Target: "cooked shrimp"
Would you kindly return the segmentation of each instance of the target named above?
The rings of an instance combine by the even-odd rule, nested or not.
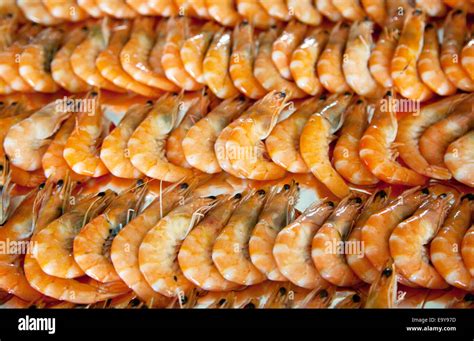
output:
[[[435,24],[431,23],[426,26],[424,34],[424,45],[418,61],[418,71],[423,82],[433,91],[442,96],[446,96],[454,94],[457,89],[448,79],[441,68],[439,52],[439,46],[437,32]]]
[[[62,278],[75,278],[85,274],[74,259],[72,251],[73,247],[73,240],[85,224],[96,216],[107,206],[108,206],[115,195],[111,190],[106,192],[100,192],[99,195],[87,197],[79,202],[66,213],[52,222],[34,236],[34,247],[32,251],[32,255],[37,261],[42,270],[49,275]]]
[[[331,283],[338,286],[353,286],[361,282],[360,280],[347,263],[345,257],[346,241],[354,222],[359,214],[364,202],[363,198],[356,195],[350,195],[340,202],[332,213],[318,230],[312,239],[311,256],[318,273],[326,280]]]
[[[92,17],[95,18],[101,18],[104,16],[104,12],[102,11],[98,5],[98,1],[101,1],[99,0],[76,0],[78,5]]]
[[[77,0],[42,0],[43,4],[50,13],[54,17],[70,22],[76,22],[84,20],[88,18],[88,13],[82,8],[77,4]]]
[[[151,105],[147,103],[146,105],[136,105],[129,108],[124,117],[113,131],[108,135],[103,140],[100,152],[100,158],[109,171],[115,176],[122,178],[136,179],[141,177],[144,175],[131,164],[129,152],[127,148],[128,142],[134,131],[146,117],[151,109]]]
[[[212,252],[216,239],[223,228],[225,227],[234,211],[241,201],[241,194],[237,194],[226,199],[216,207],[188,234],[181,247],[178,254],[179,265],[185,277],[197,286],[205,290],[212,291],[227,291],[239,288],[240,285],[229,281],[224,278],[218,270],[212,259]]]
[[[290,70],[290,61],[292,53],[305,37],[306,29],[306,25],[292,19],[278,37],[273,43],[271,56],[272,60],[282,77],[289,80],[293,80]]]
[[[453,113],[428,127],[421,136],[419,142],[419,147],[420,151],[429,164],[445,167],[444,160],[444,154],[449,144],[464,135],[470,130],[474,128],[474,111],[471,109],[474,101],[474,95],[470,95],[467,99],[455,107]]]
[[[199,222],[200,218],[214,206],[217,201],[213,198],[192,198],[189,202],[175,208],[163,218],[156,223],[145,235],[139,248],[138,257],[140,270],[148,283],[155,291],[169,297],[179,297],[181,301],[187,296],[194,286],[183,274],[178,263],[178,252],[183,241],[195,224]]]
[[[70,58],[76,46],[83,42],[87,35],[88,30],[87,26],[83,26],[72,31],[65,37],[65,42],[55,55],[51,63],[51,75],[56,83],[68,91],[74,93],[86,92],[86,91],[90,90],[90,85],[74,73],[70,60]]]
[[[55,17],[49,12],[47,8],[42,1],[22,0],[17,0],[17,4],[26,18],[31,21],[38,24],[49,26],[57,25],[63,22],[63,20]]]
[[[466,267],[469,271],[471,276],[474,276],[474,258],[473,254],[474,246],[474,225],[471,225],[471,226],[467,231],[464,236],[462,241],[461,248],[462,258]]]
[[[332,0],[333,4],[342,15],[346,19],[352,21],[359,21],[364,19],[365,13],[358,0]]]
[[[349,26],[345,23],[338,23],[332,30],[325,48],[322,53],[317,63],[317,70],[321,84],[331,93],[343,93],[349,91],[350,89],[345,80],[342,69],[343,57],[343,53],[348,35],[349,31]]]
[[[434,95],[433,91],[422,82],[418,73],[417,67],[417,63],[423,47],[423,36],[426,20],[425,13],[418,9],[415,9],[407,15],[399,40],[392,59],[391,70],[391,76],[397,90],[405,97],[413,100],[424,101],[429,99]]]
[[[205,0],[189,0],[189,3],[191,7],[196,13],[196,14],[199,18],[207,20],[211,20],[211,18],[209,14]]]
[[[342,127],[340,136],[335,146],[333,153],[333,157],[334,167],[340,175],[353,184],[362,185],[373,185],[379,182],[378,178],[371,173],[361,159],[359,155],[359,143],[361,138],[369,123],[369,116],[367,103],[364,100],[360,99],[350,106],[347,113]]]
[[[126,3],[126,0],[96,0],[99,7],[103,12],[113,17],[121,19],[125,19],[134,18],[137,16],[137,12],[135,12],[133,8]]]
[[[240,17],[239,13],[235,10],[235,4],[234,0],[205,0],[205,4],[206,4],[209,15],[216,21],[223,26],[227,26],[231,27],[236,26],[237,22],[239,21]]]
[[[70,57],[70,63],[75,74],[90,85],[96,87],[117,92],[125,92],[124,89],[118,87],[102,76],[96,65],[96,61],[97,57],[107,46],[110,34],[110,29],[108,26],[108,22],[105,18],[101,24],[96,24],[90,27],[87,38],[78,45],[76,47]]]
[[[240,15],[259,29],[268,29],[272,25],[276,24],[276,20],[266,12],[264,8],[261,5],[259,0],[236,0],[237,10]]]
[[[203,61],[214,35],[218,29],[218,26],[212,22],[208,22],[202,26],[199,33],[188,38],[183,42],[180,50],[180,54],[183,65],[188,74],[192,76],[194,80],[204,85],[205,82],[203,66]]]
[[[385,207],[390,201],[389,197],[390,193],[384,190],[380,190],[373,194],[367,201],[364,206],[347,239],[347,243],[350,245],[364,245],[362,241],[362,228],[370,217]],[[370,262],[364,253],[364,249],[358,248],[353,248],[345,253],[347,263],[354,273],[363,281],[370,284],[375,282],[379,273],[375,267]]]
[[[206,173],[217,173],[221,171],[214,149],[214,145],[220,133],[229,123],[243,112],[247,108],[249,104],[245,97],[233,97],[222,102],[203,118],[193,125],[188,131],[182,142],[182,148],[187,161],[191,166],[200,170]]]
[[[276,237],[273,252],[279,271],[294,284],[307,289],[323,289],[328,287],[329,283],[322,278],[317,271],[311,259],[311,242],[316,232],[333,210],[334,206],[333,202],[325,200],[321,202],[317,202],[313,204],[307,209],[294,221],[280,231]]]
[[[332,97],[325,102],[326,97],[322,96],[320,98],[314,97],[307,100],[290,116],[277,124],[265,141],[266,148],[273,162],[274,162],[288,171],[294,173],[308,173],[310,171],[300,153],[300,145],[299,141],[301,133],[306,123],[310,116],[319,111],[336,98]]]
[[[130,22],[126,21],[121,23],[113,29],[112,34],[107,47],[97,56],[96,63],[97,68],[103,77],[117,86],[117,87],[128,90],[147,97],[158,97],[161,92],[137,81],[133,78],[122,68],[120,58],[120,53],[123,48],[129,39],[131,26]]]
[[[150,203],[148,207],[121,229],[112,241],[111,252],[111,259],[115,269],[120,277],[145,303],[149,307],[163,307],[167,305],[168,301],[165,297],[154,291],[145,279],[140,271],[138,258],[139,252],[139,248],[148,231],[156,225],[160,219],[167,215],[187,194],[191,188],[186,182],[170,187],[159,193],[159,196]]]
[[[170,134],[166,143],[166,156],[169,161],[174,164],[186,168],[192,168],[192,166],[187,162],[182,145],[182,143],[188,131],[193,125],[207,114],[211,99],[206,89],[204,89],[197,99],[197,103],[187,112],[181,122]]]
[[[316,66],[318,59],[328,40],[329,34],[327,30],[320,28],[315,28],[308,34],[306,36],[301,44],[293,52],[291,56],[291,60],[289,67],[292,76],[297,86],[310,95],[315,96],[321,93],[323,89],[316,72]]]
[[[365,12],[369,17],[373,21],[377,23],[380,27],[384,27],[387,20],[388,15],[385,0],[360,0],[361,4]]]
[[[448,147],[444,156],[444,161],[447,167],[453,175],[454,178],[467,186],[474,187],[474,130],[472,130],[452,143]]]
[[[0,230],[0,240],[3,244],[16,243],[16,247],[11,249],[7,246],[0,257],[0,288],[27,301],[34,301],[40,298],[40,294],[30,286],[23,273],[21,263],[24,253],[26,253],[26,247],[31,236],[34,228],[37,212],[41,205],[42,195],[51,195],[51,183],[46,189],[44,186],[29,193],[12,214]]]
[[[162,51],[161,47],[163,46],[165,37],[164,32],[157,32],[155,40],[154,23],[153,18],[143,17],[139,17],[134,20],[132,32],[130,38],[120,52],[120,59],[123,69],[137,81],[146,85],[166,91],[175,91],[179,89],[177,86],[167,79],[161,67],[161,59]],[[154,48],[159,49],[159,69],[151,65]],[[157,27],[162,27],[165,25],[160,23]]]
[[[373,45],[372,32],[374,28],[373,21],[365,20],[360,22],[354,22],[351,27],[346,46],[342,67],[345,79],[347,83],[358,95],[370,98],[379,98],[384,95],[385,89],[378,84],[371,75],[368,65],[368,63]]]
[[[426,12],[428,16],[433,17],[441,17],[445,16],[446,12],[446,7],[442,0],[416,0],[416,3],[417,7],[421,8],[424,12]]]
[[[365,255],[377,270],[381,271],[389,259],[391,258],[389,246],[389,240],[390,236],[397,225],[409,217],[417,210],[419,206],[429,198],[430,194],[429,189],[420,190],[417,188],[407,190],[396,199],[389,203],[386,207],[370,216],[361,228],[361,239],[364,244]]]
[[[339,22],[342,18],[342,16],[338,9],[333,4],[332,0],[319,0],[315,2],[316,6],[316,7],[321,14],[330,20],[334,22]]]
[[[287,280],[279,270],[273,254],[273,248],[277,235],[283,228],[289,224],[294,212],[294,206],[298,199],[298,187],[294,181],[291,185],[286,184],[281,188],[274,187],[271,191],[262,210],[257,223],[253,229],[251,235],[249,242],[249,252],[252,263],[270,280],[275,281],[285,281]]]
[[[333,167],[329,158],[329,146],[334,137],[334,133],[340,128],[343,123],[343,115],[347,108],[351,100],[352,96],[349,92],[343,95],[338,95],[331,105],[326,106],[320,111],[313,114],[306,123],[301,133],[300,140],[300,149],[301,155],[306,164],[316,178],[324,184],[332,193],[341,198],[349,195],[349,188],[342,178]]]
[[[187,111],[187,108],[195,102],[190,100],[187,104],[182,101],[182,96],[174,95],[165,95],[158,100],[148,115],[135,130],[128,141],[128,149],[132,165],[146,175],[153,178],[171,182],[177,182],[193,174],[192,170],[179,166],[173,164],[168,161],[165,154],[166,150],[166,140],[171,131],[179,124],[183,116],[181,110]]]
[[[109,172],[99,157],[99,147],[102,142],[104,133],[106,132],[106,120],[103,113],[100,102],[100,95],[95,92],[92,92],[86,96],[84,100],[90,102],[92,109],[87,108],[83,108],[80,113],[75,128],[68,138],[64,147],[63,156],[69,166],[75,172],[79,174],[94,177],[99,177]]]
[[[58,130],[61,124],[71,113],[61,111],[56,102],[53,101],[23,120],[11,127],[5,137],[3,144],[5,151],[13,165],[27,171],[33,171],[41,168],[41,160],[50,142],[49,138]]]
[[[235,87],[242,93],[248,97],[255,99],[263,97],[267,92],[257,80],[254,75],[254,65],[256,53],[256,44],[254,40],[254,31],[253,26],[246,21],[243,21],[235,26],[233,34],[233,46],[230,61],[229,72]]]
[[[296,99],[305,97],[306,93],[297,87],[295,83],[286,79],[281,76],[272,59],[272,46],[277,36],[277,32],[274,28],[260,34],[259,43],[259,49],[255,60],[254,71],[254,76],[267,91],[280,91],[282,90],[287,92],[289,99]]]
[[[167,34],[162,56],[161,61],[166,77],[179,87],[189,91],[202,89],[202,85],[193,78],[186,70],[184,66],[182,57],[180,55],[180,51],[187,37],[190,23],[187,17],[173,17],[168,20],[166,30]]]
[[[430,258],[431,262],[440,275],[451,285],[468,291],[472,291],[474,287],[474,277],[469,273],[468,269],[464,263],[461,252],[461,247],[464,235],[471,225],[471,215],[474,210],[474,194],[467,194],[461,199],[461,203],[452,210],[434,239],[431,241],[430,250]]]
[[[308,25],[317,26],[321,24],[323,18],[321,14],[313,4],[313,1],[309,0],[287,0],[287,5],[291,13],[300,21]]]
[[[231,43],[231,32],[222,30],[215,33],[203,61],[202,68],[204,80],[206,84],[216,96],[223,99],[230,98],[238,94],[238,91],[234,85],[231,78],[229,69],[230,65]]]
[[[368,295],[366,303],[364,308],[372,308],[376,309],[385,308],[395,308],[397,304],[397,281],[396,270],[394,262],[390,259],[384,267],[384,269],[378,273],[371,286]]]
[[[153,8],[151,3],[147,0],[125,0],[127,4],[128,5],[136,12],[141,15],[148,16],[155,15],[159,15],[159,13]]]
[[[464,47],[461,53],[461,62],[464,69],[469,75],[472,81],[473,80],[474,82],[474,38],[471,38],[467,44]]]
[[[259,0],[259,2],[264,9],[266,10],[269,15],[279,20],[284,21],[289,21],[291,17],[290,13],[285,0]]]
[[[444,166],[430,165],[420,152],[419,146],[419,139],[424,130],[433,124],[439,121],[455,111],[458,104],[466,99],[465,94],[449,97],[423,107],[420,112],[405,116],[399,121],[399,126],[396,141],[400,155],[404,162],[411,168],[417,172],[426,176],[438,179],[450,179],[451,175],[448,170]]]
[[[141,183],[137,183],[137,187],[126,192],[120,195],[112,201],[109,207],[101,214],[89,221],[80,231],[74,239],[73,246],[73,253],[74,259],[81,269],[90,277],[100,282],[109,282],[121,280],[114,268],[110,258],[110,247],[113,240],[117,234],[138,212],[145,194],[144,188]]]
[[[61,126],[54,136],[50,144],[42,157],[42,167],[47,178],[55,182],[63,180],[69,177],[73,180],[82,181],[88,177],[74,173],[67,163],[63,156],[63,153],[67,140],[75,128],[76,120],[77,119],[75,115],[71,115]]]
[[[266,193],[263,189],[256,192],[251,192],[234,211],[231,217],[218,236],[215,241],[212,252],[212,260],[222,276],[227,280],[242,285],[252,285],[260,283],[266,280],[266,276],[258,270],[251,261],[248,248],[251,235],[253,229],[257,223],[266,198]]]
[[[391,184],[399,184],[415,186],[425,184],[425,177],[412,170],[401,165],[396,160],[398,155],[397,146],[398,145],[394,144],[398,129],[398,124],[394,107],[394,99],[389,91],[386,96],[379,101],[375,110],[374,116],[360,141],[360,147],[359,154],[361,159],[372,173],[379,179]]]
[[[282,110],[284,109],[288,96],[285,92],[279,92],[273,91],[268,93],[265,97],[249,108],[245,114],[240,117],[222,131],[217,140],[214,148],[216,153],[217,158],[221,167],[234,176],[256,180],[272,180],[280,178],[284,176],[286,172],[283,168],[277,165],[266,156],[266,150],[263,141],[270,133],[275,125]]]
[[[179,14],[179,9],[176,3],[176,1],[172,0],[148,0],[149,4],[158,15],[165,17],[169,17],[174,16]]]
[[[23,78],[35,91],[40,92],[52,93],[57,91],[59,87],[55,82],[51,75],[50,64],[62,40],[62,34],[59,30],[48,28],[38,34],[29,45],[25,47],[19,59],[19,73]]]
[[[447,77],[458,89],[469,92],[474,91],[474,80],[471,79],[468,72],[464,69],[461,63],[461,54],[466,38],[467,31],[466,12],[461,9],[453,9],[448,15],[444,24],[443,39],[440,59],[442,68]]]
[[[442,224],[448,212],[452,205],[454,195],[450,193],[448,194],[442,194],[435,199],[433,199],[421,207],[409,218],[400,223],[393,231],[389,239],[390,252],[394,260],[395,266],[400,273],[411,282],[426,288],[435,289],[443,289],[449,286],[442,277],[431,264],[427,255],[427,246],[435,236]]]

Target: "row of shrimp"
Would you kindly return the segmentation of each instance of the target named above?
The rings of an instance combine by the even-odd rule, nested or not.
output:
[[[242,19],[248,20],[260,28],[265,29],[278,22],[285,22],[294,19],[306,24],[316,26],[320,24],[325,18],[331,21],[337,21],[343,19],[354,21],[361,20],[367,16],[383,26],[385,18],[389,15],[388,10],[391,0],[221,0],[59,0],[6,0],[6,6],[12,10],[21,11],[24,16],[31,21],[46,25],[55,25],[65,22],[75,22],[91,18],[100,18],[106,16],[110,16],[120,19],[132,19],[141,15],[148,16],[159,16],[168,17],[178,15],[187,16],[205,20],[212,20],[224,26],[234,26]],[[449,7],[465,7],[470,13],[474,13],[474,3],[470,0],[415,0],[416,6],[434,17],[444,17]]]
[[[399,106],[407,104],[404,99],[397,99],[389,92],[375,103],[348,93],[317,97],[297,102],[288,101],[288,93],[273,91],[253,103],[244,97],[238,96],[221,101],[205,90],[183,94],[166,94],[155,101],[132,105],[113,129],[101,105],[101,95],[93,90],[83,98],[65,98],[56,100],[35,111],[25,109],[21,103],[14,102],[6,106],[1,116],[2,167],[10,182],[32,188],[48,178],[56,182],[67,175],[77,182],[110,174],[118,178],[131,179],[150,178],[175,183],[195,175],[224,173],[235,178],[262,181],[278,180],[290,174],[311,174],[331,192],[339,198],[347,196],[352,188],[373,187],[382,182],[395,185],[416,186],[425,184],[429,179],[446,180],[453,178],[470,187],[474,187],[473,141],[474,113],[472,109],[474,94],[462,94],[451,96],[425,106],[398,119],[396,112],[406,110]]]
[[[0,257],[0,288],[5,295],[2,305],[9,307],[67,308],[77,306],[119,308],[123,307],[238,308],[380,308],[429,306],[429,301],[449,307],[472,308],[474,285],[474,229],[473,225],[474,195],[462,195],[452,188],[437,184],[422,188],[413,188],[392,199],[389,187],[371,194],[353,192],[338,203],[320,198],[299,215],[294,207],[300,196],[297,182],[245,190],[241,193],[228,193],[215,196],[200,196],[199,187],[207,185],[201,177],[167,186],[163,182],[134,180],[117,194],[110,189],[98,192],[67,178],[56,183],[49,181],[26,193],[9,213],[0,230],[3,251]]]
[[[286,90],[293,99],[319,95],[325,90],[331,93],[343,93],[349,91],[368,98],[381,98],[388,88],[395,88],[403,97],[422,102],[438,96],[451,96],[459,91],[474,92],[474,47],[467,21],[467,11],[461,8],[451,10],[439,31],[436,22],[427,22],[425,11],[410,7],[408,0],[391,1],[390,14],[382,31],[374,36],[375,22],[370,19],[362,19],[351,23],[339,21],[331,27],[326,25],[315,27],[293,20],[284,25],[273,25],[265,31],[256,31],[252,23],[245,20],[238,23],[232,31],[211,21],[200,22],[188,17],[179,16],[158,20],[152,17],[141,16],[134,19],[114,20],[108,18],[70,25],[42,28],[35,24],[26,24],[7,30],[7,38],[0,48],[0,93],[29,92],[55,93],[62,88],[72,93],[86,92],[93,87],[121,93],[129,92],[156,99],[165,91],[197,91],[207,86],[218,98],[227,99],[239,93],[257,100],[272,90]],[[14,26],[15,20],[8,18],[4,26]]]

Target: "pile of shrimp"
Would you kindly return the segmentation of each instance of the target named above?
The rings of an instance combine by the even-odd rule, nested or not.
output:
[[[251,188],[226,190],[215,196],[205,195],[215,184],[213,179],[198,177],[173,184],[152,180],[111,181],[102,183],[91,180],[80,183],[67,177],[56,183],[50,180],[30,191],[11,190],[4,195],[7,202],[5,221],[0,230],[0,240],[6,251],[0,256],[0,306],[7,308],[71,308],[75,307],[100,308],[398,308],[448,307],[453,308],[472,308],[474,300],[474,194],[458,192],[454,187],[438,184],[412,188],[393,196],[389,187],[369,192],[354,191],[341,200],[318,199],[301,213],[294,208],[300,197],[299,185],[294,181],[271,185],[267,183]]]
[[[474,94],[456,94],[422,106],[417,112],[397,114],[396,107],[400,100],[390,91],[381,99],[374,101],[348,93],[314,97],[306,100],[290,101],[288,93],[283,91],[271,91],[261,99],[253,101],[238,95],[225,100],[217,99],[207,88],[201,91],[182,93],[167,93],[154,101],[144,101],[131,105],[118,122],[112,124],[102,103],[101,93],[93,90],[82,97],[66,97],[55,100],[36,110],[29,110],[22,101],[6,103],[0,113],[1,167],[11,169],[10,182],[33,188],[48,179],[56,182],[68,176],[78,181],[110,175],[125,179],[155,179],[174,184],[194,176],[225,174],[236,179],[252,181],[274,181],[293,174],[312,176],[338,198],[346,197],[352,189],[373,188],[384,183],[401,186],[423,186],[430,180],[451,181],[466,187],[474,187]]]
[[[272,90],[286,90],[292,99],[317,96],[324,92],[341,94],[349,91],[370,99],[378,99],[392,88],[406,98],[420,102],[429,100],[436,96],[450,96],[459,91],[474,92],[474,48],[470,20],[474,5],[470,0],[444,1],[453,8],[445,6],[442,0],[416,1],[416,7],[408,0],[364,0],[319,0],[314,2],[307,0],[237,0],[235,6],[232,0],[179,0],[81,0],[20,0],[16,2],[10,0],[0,8],[0,25],[5,36],[0,47],[0,94],[39,92],[55,93],[62,89],[72,93],[85,92],[94,87],[118,93],[129,92],[151,98],[159,97],[162,93],[181,90],[194,91],[207,87],[219,98],[226,99],[240,93],[253,99],[259,99]]]

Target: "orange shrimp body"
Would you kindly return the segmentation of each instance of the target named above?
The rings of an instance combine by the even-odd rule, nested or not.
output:
[[[121,19],[133,18],[137,16],[137,13],[133,9],[133,8],[128,5],[125,0],[96,0],[99,7],[103,12],[111,16],[116,18]]]
[[[312,240],[317,231],[334,209],[334,203],[329,201],[324,201],[315,203],[311,206],[293,222],[281,230],[276,237],[273,252],[279,271],[289,280],[297,286],[309,289],[323,289],[328,287],[329,283],[324,280],[315,268],[311,258],[311,246]]]
[[[263,208],[258,221],[253,230],[249,242],[249,252],[252,263],[270,280],[275,281],[287,281],[286,277],[279,271],[273,253],[273,247],[277,236],[280,230],[288,225],[295,204],[298,198],[298,187],[294,182],[292,185],[286,184],[280,189],[273,187]]]
[[[342,68],[343,58],[343,53],[349,33],[349,25],[345,23],[338,23],[331,31],[328,42],[317,63],[317,70],[321,84],[331,93],[343,93],[351,90],[345,80]]]
[[[446,215],[450,208],[453,197],[451,193],[441,195],[421,207],[415,212],[413,216],[400,223],[393,231],[389,239],[390,251],[398,271],[411,282],[426,288],[441,289],[449,287],[442,277],[430,263],[426,256],[426,246],[433,238],[442,224]]]
[[[394,144],[398,129],[398,124],[396,116],[392,108],[393,102],[392,96],[387,96],[380,100],[371,123],[360,140],[360,147],[359,154],[361,158],[370,171],[379,179],[391,184],[399,184],[415,186],[425,184],[425,178],[421,175],[412,170],[402,166],[396,161],[397,153]]]
[[[379,179],[373,175],[362,161],[359,155],[359,144],[362,136],[369,123],[368,120],[367,103],[361,99],[350,107],[347,114],[342,127],[340,136],[334,149],[333,156],[334,167],[338,172],[342,176],[348,181],[358,185],[373,185],[379,182]]]
[[[372,20],[382,27],[385,25],[388,15],[385,2],[384,0],[360,0],[361,4],[363,8],[366,13],[370,18]]]
[[[317,61],[328,40],[329,35],[329,31],[319,28],[315,28],[306,36],[301,44],[296,48],[294,50],[291,56],[291,60],[289,67],[292,76],[298,87],[310,95],[315,96],[322,92],[323,88],[317,76],[316,67]]]
[[[331,163],[329,157],[329,144],[334,138],[334,133],[341,127],[343,120],[343,114],[346,110],[351,100],[352,96],[349,92],[343,95],[338,95],[332,103],[310,117],[303,129],[300,138],[300,147],[301,155],[308,167],[317,179],[321,181],[332,193],[341,198],[349,195],[349,188],[341,176],[336,172]]]
[[[448,15],[445,21],[444,28],[444,33],[441,51],[441,65],[447,77],[458,89],[469,92],[474,91],[474,82],[463,67],[461,61],[461,54],[463,46],[465,42],[467,29],[466,16],[466,12],[461,9],[453,9]]]
[[[450,285],[469,291],[473,290],[474,286],[474,277],[469,273],[468,269],[464,263],[461,252],[461,247],[463,238],[466,232],[470,228],[471,215],[474,210],[474,195],[468,194],[463,197],[461,202],[457,207],[453,208],[440,230],[432,241],[430,247],[430,259],[434,267],[439,273]]]
[[[369,58],[369,69],[374,79],[381,85],[388,88],[393,86],[393,80],[391,74],[391,63],[397,44],[399,36],[399,31],[386,26],[380,35],[375,45]]]
[[[444,118],[454,111],[457,104],[467,99],[465,95],[456,95],[458,96],[449,97],[423,107],[420,112],[405,116],[400,121],[396,141],[399,145],[398,150],[403,161],[411,168],[417,172],[426,176],[438,179],[450,179],[451,175],[447,169],[443,167],[428,164],[421,153],[418,145],[420,136],[425,129],[440,120]]]
[[[248,246],[252,230],[258,222],[259,215],[265,202],[266,196],[265,190],[260,190],[255,193],[251,192],[249,197],[243,199],[242,203],[236,208],[225,227],[221,231],[214,244],[212,252],[212,260],[223,277],[229,281],[243,285],[251,285],[260,283],[266,280],[266,276],[258,270],[252,262],[249,255]]]
[[[252,25],[245,21],[243,21],[235,27],[233,35],[233,46],[230,61],[229,72],[235,87],[243,94],[253,99],[257,99],[263,97],[267,92],[255,77],[254,74],[254,66],[256,51],[255,52],[254,30]]]
[[[286,0],[288,8],[292,10],[293,15],[300,21],[306,24],[316,26],[320,25],[322,21],[322,16],[317,9],[313,4],[313,1],[309,0]]]
[[[258,0],[236,0],[237,10],[240,15],[247,20],[255,25],[258,29],[268,29],[272,25],[276,24],[277,21],[271,16],[267,13]]]
[[[430,99],[434,93],[421,81],[417,68],[417,62],[423,47],[423,34],[425,26],[425,15],[421,10],[417,9],[407,15],[399,41],[394,53],[391,66],[391,75],[396,89],[405,97],[414,100],[424,101]]]
[[[101,1],[99,0],[77,0],[77,4],[92,17],[95,18],[100,18],[104,16],[104,12],[102,11],[98,5],[98,1]]]
[[[42,2],[46,8],[54,17],[65,20],[71,22],[76,22],[84,20],[88,18],[88,13],[84,10],[77,4],[76,0],[64,0],[60,1],[54,0],[43,0]]]
[[[324,16],[330,20],[334,22],[339,22],[342,18],[342,16],[338,9],[336,8],[332,2],[332,0],[318,0],[320,1],[316,1],[316,6],[319,12]]]
[[[240,18],[239,14],[235,8],[235,0],[205,0],[205,4],[206,4],[209,15],[216,21],[223,26],[227,26],[231,27],[235,26]]]
[[[474,38],[472,38],[464,47],[461,54],[461,62],[464,69],[469,75],[472,81],[473,80],[474,82]]]
[[[426,26],[424,34],[424,45],[418,61],[418,69],[420,77],[425,84],[433,91],[442,96],[448,96],[454,94],[457,89],[449,80],[444,73],[441,67],[440,60],[439,45],[436,27],[431,23]]]
[[[332,0],[333,4],[342,15],[346,19],[352,21],[358,21],[363,19],[365,15],[364,11],[359,2],[359,0]]]
[[[311,255],[313,261],[319,273],[324,279],[333,284],[339,286],[353,286],[361,282],[360,280],[347,264],[344,254],[344,246],[350,230],[360,211],[363,206],[363,198],[354,195],[348,197],[341,201],[334,211],[318,230],[312,240]]]
[[[224,202],[209,212],[207,216],[191,231],[183,242],[178,254],[178,261],[185,277],[199,287],[205,290],[212,291],[226,291],[236,289],[241,285],[226,280],[221,274],[212,259],[212,253],[213,247],[220,232],[225,227],[234,211],[240,202],[241,195],[239,194],[231,198],[227,198]]]
[[[25,0],[18,0],[17,4],[26,18],[31,21],[35,23],[47,26],[53,25],[57,25],[63,22],[63,20],[55,17],[49,12],[47,8],[41,0],[41,2],[37,1]]]
[[[397,281],[396,270],[394,262],[391,259],[385,266],[383,270],[378,273],[371,286],[368,295],[366,303],[364,308],[372,308],[376,309],[385,308],[393,308],[397,306]]]
[[[453,175],[454,178],[467,186],[474,187],[474,147],[474,131],[471,131],[450,144],[447,149],[444,157],[444,161],[447,167]]]
[[[264,9],[266,10],[269,15],[279,20],[284,21],[289,21],[290,19],[289,9],[288,8],[285,0],[259,0],[259,2]]]
[[[391,258],[389,246],[389,238],[396,226],[404,220],[410,217],[418,208],[421,204],[429,198],[430,194],[428,189],[419,190],[415,188],[405,192],[395,200],[389,203],[386,207],[370,216],[361,228],[362,233],[361,238],[365,247],[365,255],[377,270],[381,271],[388,260]]]
[[[474,276],[474,225],[471,225],[471,226],[465,234],[462,241],[461,250],[463,260],[465,265],[469,271],[471,276]]]
[[[99,177],[109,172],[99,157],[99,147],[102,141],[105,128],[105,121],[99,99],[100,95],[93,92],[84,99],[91,102],[93,109],[89,112],[87,109],[81,112],[75,128],[69,137],[64,147],[63,156],[69,166],[75,172],[79,174],[94,177]]]

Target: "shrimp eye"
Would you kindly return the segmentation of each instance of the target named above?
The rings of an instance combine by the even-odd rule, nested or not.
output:
[[[216,196],[209,196],[206,198],[213,200],[217,199],[216,198]]]
[[[279,294],[282,296],[286,295],[287,290],[285,289],[287,288],[281,287],[279,290]]]
[[[357,104],[362,104],[363,102],[363,100],[362,99],[358,99],[356,103]]]
[[[0,172],[2,172],[4,168],[3,165],[0,165]]]
[[[249,24],[250,23],[246,20],[243,20],[241,23],[241,25],[245,26]]]
[[[384,198],[388,195],[387,194],[384,190],[381,190],[377,192],[376,197],[383,198]]]
[[[326,100],[327,99],[327,95],[323,94],[324,95],[320,95],[319,99],[322,100]]]
[[[276,29],[277,27],[277,25],[271,25],[271,29]]]
[[[422,14],[422,11],[419,9],[415,9],[415,12],[414,10],[413,15],[417,16]]]
[[[470,201],[474,200],[474,194],[470,193],[469,193],[465,195],[461,198],[461,200],[465,200],[466,199]]]
[[[326,204],[328,204],[328,206],[333,207],[335,206],[334,202],[330,201]]]
[[[424,188],[421,190],[422,194],[428,195],[429,193],[430,195],[429,189],[428,188]]]
[[[387,91],[386,94],[386,96],[392,96],[392,92],[391,91]]]
[[[246,99],[246,97],[242,95],[239,95],[238,99],[240,102],[244,102]]]
[[[266,194],[265,190],[261,189],[257,191],[257,194],[261,195],[265,195]]]
[[[4,104],[4,102],[2,101],[0,101],[0,105],[3,106]]]
[[[393,271],[391,268],[385,268],[382,273],[383,276],[386,277],[390,277],[392,275]]]
[[[144,183],[143,179],[138,179],[137,182],[137,186],[140,187],[144,185]]]
[[[361,300],[361,298],[358,294],[354,294],[352,297],[352,301],[356,303],[360,302]]]
[[[217,304],[219,306],[221,306],[226,303],[226,299],[222,298],[224,299],[219,300]]]
[[[45,185],[45,183],[41,183],[38,187],[40,189],[44,189]]]
[[[463,10],[461,9],[459,9],[455,11],[454,14],[454,15],[458,15],[463,13]]]
[[[99,197],[104,197],[105,196],[105,192],[100,192],[96,195]]]
[[[81,29],[82,31],[87,32],[88,31],[88,27],[87,26],[83,26]]]
[[[430,22],[427,26],[426,24],[426,29],[433,29],[434,27],[435,26],[431,23]]]
[[[243,309],[254,309],[256,308],[254,303],[251,302],[249,303],[243,307],[245,308]]]
[[[439,199],[440,197],[442,199],[447,197],[447,194],[445,193],[443,193],[439,195]]]
[[[181,296],[180,299],[181,304],[183,304],[183,305],[187,303],[188,301],[188,300],[187,296],[183,295],[185,296]]]
[[[322,298],[327,298],[329,295],[328,291],[324,289],[319,292],[319,297]]]
[[[349,96],[353,94],[350,92],[346,92],[345,91],[344,96]]]
[[[11,105],[12,106],[16,106],[18,103],[15,101],[16,102],[12,102]]]
[[[145,103],[148,105],[153,105],[153,101],[151,100],[149,100]]]
[[[6,16],[6,18],[12,18],[13,16],[13,14],[11,13],[7,13]]]
[[[344,23],[340,26],[343,28],[349,28],[349,24],[345,23]]]
[[[57,187],[59,187],[59,188],[63,186],[64,182],[61,178],[57,183]]]
[[[180,185],[180,189],[186,189],[190,186],[186,183],[183,183]]]
[[[285,98],[286,96],[286,95],[285,91],[281,91],[277,94],[279,98]]]
[[[240,193],[238,193],[234,195],[234,199],[241,199],[242,198],[242,194]]]
[[[131,306],[134,307],[138,306],[140,304],[140,300],[137,298],[135,298],[131,300],[130,303]]]
[[[355,203],[360,204],[362,203],[362,199],[359,197],[355,197],[357,198],[354,198]]]
[[[466,294],[464,297],[464,301],[469,302],[470,302],[474,301],[474,294],[470,293]]]
[[[288,184],[286,184],[283,186],[284,190],[289,190],[290,189],[290,185]]]
[[[94,92],[91,92],[91,97],[95,97],[99,95],[98,94],[96,91],[92,91]]]

